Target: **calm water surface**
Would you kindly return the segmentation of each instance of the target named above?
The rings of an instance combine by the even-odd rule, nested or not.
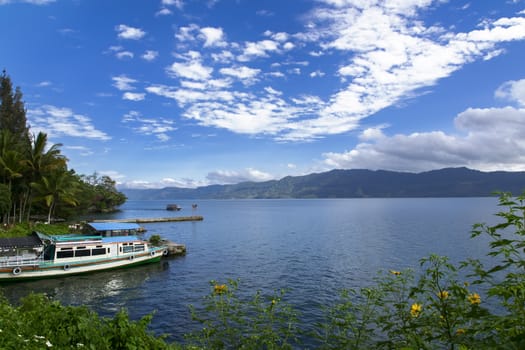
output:
[[[210,290],[209,280],[224,282],[229,278],[240,279],[242,289],[252,293],[258,290],[271,292],[283,288],[288,289],[287,298],[300,313],[303,323],[313,324],[322,316],[319,306],[333,301],[341,289],[364,286],[370,283],[378,270],[399,269],[418,266],[419,259],[433,253],[449,256],[454,263],[470,256],[478,257],[486,252],[486,243],[481,239],[470,239],[470,231],[473,223],[495,221],[494,213],[499,210],[496,198],[432,198],[426,199],[232,200],[198,200],[198,210],[192,211],[190,201],[176,201],[184,209],[178,213],[164,210],[169,201],[129,201],[122,207],[122,211],[104,218],[134,218],[203,215],[203,222],[154,223],[142,225],[147,229],[146,238],[156,233],[169,240],[187,244],[187,256],[166,259],[162,263],[129,269],[68,278],[14,284],[1,287],[5,295],[12,301],[33,291],[46,293],[67,304],[86,304],[103,315],[111,316],[122,307],[127,308],[131,317],[135,319],[157,310],[150,326],[158,334],[170,334],[170,340],[179,340],[192,328],[188,308],[189,304],[198,304]]]

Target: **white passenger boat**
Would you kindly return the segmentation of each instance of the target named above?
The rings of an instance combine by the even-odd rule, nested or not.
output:
[[[166,246],[151,246],[148,242],[133,235],[123,236],[104,237],[99,235],[58,235],[52,236],[35,232],[32,236],[16,238],[0,238],[0,282],[34,279],[49,278],[74,275],[112,269],[122,268],[160,261],[161,257],[168,253]]]

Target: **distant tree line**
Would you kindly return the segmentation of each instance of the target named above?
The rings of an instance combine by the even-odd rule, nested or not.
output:
[[[26,112],[20,88],[14,89],[10,78],[4,69],[0,78],[0,222],[5,224],[20,223],[39,218],[50,222],[55,218],[65,218],[83,213],[109,211],[125,202],[127,196],[116,190],[116,182],[109,177],[95,174],[87,176],[78,174],[72,169],[68,169],[68,160],[60,151],[61,144],[48,145],[47,133],[32,134],[26,118]]]

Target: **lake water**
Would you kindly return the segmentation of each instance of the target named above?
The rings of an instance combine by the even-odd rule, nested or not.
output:
[[[122,307],[127,308],[133,320],[157,310],[150,327],[156,334],[170,334],[169,340],[179,340],[192,326],[187,305],[198,304],[210,291],[209,280],[225,283],[228,278],[240,279],[241,290],[253,293],[257,290],[270,293],[283,288],[288,289],[287,298],[300,313],[303,323],[312,324],[318,320],[322,312],[318,306],[332,302],[343,288],[360,287],[371,283],[378,270],[417,268],[421,258],[433,253],[449,256],[453,263],[469,257],[478,257],[486,253],[487,245],[483,238],[470,239],[472,224],[480,222],[495,222],[494,214],[499,211],[497,198],[426,198],[422,199],[324,199],[302,200],[197,200],[198,208],[192,211],[190,201],[176,201],[184,210],[177,212],[165,211],[167,201],[127,201],[121,212],[96,218],[134,218],[203,215],[204,221],[142,224],[147,229],[146,238],[154,234],[187,245],[187,254],[182,257],[169,258],[158,264],[83,276],[13,284],[1,287],[4,294],[12,301],[33,291],[46,293],[67,304],[85,304],[103,315],[111,316]]]

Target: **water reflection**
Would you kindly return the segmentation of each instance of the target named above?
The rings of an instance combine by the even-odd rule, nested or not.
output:
[[[58,300],[67,305],[87,305],[104,314],[113,313],[131,301],[141,297],[147,284],[155,280],[162,279],[169,268],[169,261],[165,260],[158,264],[151,264],[130,268],[69,277],[8,284],[0,286],[0,290],[11,303],[17,303],[19,299],[26,296],[32,292],[37,293],[44,293],[53,299]]]

